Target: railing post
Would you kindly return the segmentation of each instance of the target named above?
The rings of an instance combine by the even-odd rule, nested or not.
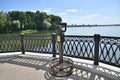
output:
[[[22,54],[25,54],[25,50],[24,43],[24,34],[20,34],[21,40],[21,46]]]
[[[56,43],[56,34],[54,33],[52,33],[52,46],[53,48],[52,49],[53,57],[56,57],[56,51],[55,47]]]
[[[100,38],[100,34],[95,34],[94,37],[95,44],[94,55],[94,65],[99,65],[99,46]]]

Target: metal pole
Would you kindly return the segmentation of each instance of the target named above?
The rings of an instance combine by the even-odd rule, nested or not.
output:
[[[56,51],[55,47],[56,43],[56,33],[53,33],[52,36],[52,46],[53,48],[52,49],[53,57],[56,57]]]
[[[21,46],[22,54],[25,54],[25,50],[24,47],[25,49],[24,44],[24,34],[20,34],[21,38]]]
[[[99,65],[98,61],[99,63],[99,48],[100,36],[99,34],[95,34],[94,37],[95,45],[94,56],[95,54],[94,59],[94,65]]]
[[[63,40],[61,39],[63,39],[62,35],[62,31],[60,29],[58,32],[60,36],[59,49],[59,63],[62,63],[63,61]]]

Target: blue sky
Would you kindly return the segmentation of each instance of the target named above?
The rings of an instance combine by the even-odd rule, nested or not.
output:
[[[52,14],[57,15],[61,17],[62,17],[63,22],[67,22],[69,24],[120,24],[120,0],[0,0],[0,10],[7,11],[17,10],[22,11],[31,11],[36,12],[34,11],[38,10],[42,12],[46,12],[48,14]]]

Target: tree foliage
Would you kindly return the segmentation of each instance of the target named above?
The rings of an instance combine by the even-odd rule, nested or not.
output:
[[[4,33],[17,31],[22,30],[50,30],[48,29],[54,30],[55,28],[56,27],[52,24],[55,22],[60,22],[62,21],[61,17],[54,15],[48,15],[47,13],[38,11],[34,12],[26,11],[27,12],[20,11],[16,11],[6,12],[0,11],[0,33]]]

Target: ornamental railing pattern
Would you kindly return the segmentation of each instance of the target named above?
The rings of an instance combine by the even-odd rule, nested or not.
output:
[[[63,45],[63,52],[65,56],[68,56],[78,58],[86,59],[90,60],[94,60],[94,64],[97,65],[101,62],[112,65],[119,67],[120,67],[120,37],[112,37],[96,35],[92,36],[80,36],[66,35],[63,37],[65,37]],[[56,41],[56,35],[54,34],[50,35],[30,34],[26,35],[22,34],[18,35],[11,35],[7,36],[3,35],[0,36],[0,53],[9,52],[13,52],[22,51],[22,54],[25,54],[26,50],[28,52],[48,53],[53,54],[53,57],[55,57],[57,53],[59,53],[58,49],[59,49],[58,43]]]
[[[99,50],[100,48],[99,53],[99,61],[102,62],[107,63],[112,65],[116,65],[120,67],[120,37],[113,37],[101,36],[101,39],[99,43]]]
[[[30,35],[25,35],[24,38],[24,43],[25,51],[33,52],[46,53],[52,53],[52,40],[51,35],[47,35],[33,34],[35,35],[32,34]]]
[[[63,44],[64,52],[65,55],[75,57],[88,59],[92,59],[93,61],[94,55],[94,37],[92,36],[73,36],[67,35],[66,37],[65,35],[65,40]]]
[[[0,53],[8,52],[12,52],[21,51],[21,43],[20,36],[18,35],[8,35],[10,36],[3,35],[5,36],[0,36]]]

